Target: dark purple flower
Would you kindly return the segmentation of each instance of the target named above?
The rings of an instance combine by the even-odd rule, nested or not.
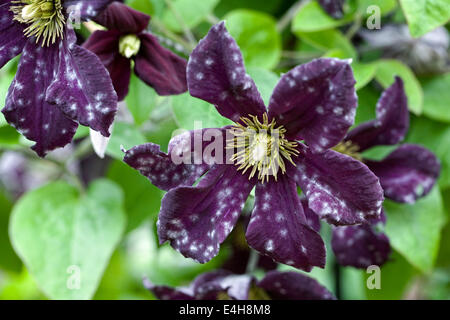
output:
[[[157,145],[151,143],[135,147],[126,152],[124,161],[148,177],[153,184],[168,191],[162,201],[158,224],[160,242],[170,241],[172,246],[186,256],[204,264],[218,254],[220,245],[232,230],[251,191],[256,186],[255,203],[246,235],[249,246],[279,262],[309,271],[313,266],[324,267],[325,249],[320,235],[309,227],[297,194],[297,184],[304,192],[312,209],[331,224],[344,225],[360,223],[379,216],[383,199],[382,190],[377,177],[362,163],[350,157],[329,149],[341,141],[354,120],[356,105],[355,82],[349,62],[336,59],[319,59],[295,68],[283,76],[275,89],[267,110],[253,80],[246,74],[241,53],[236,43],[226,30],[223,22],[214,26],[193,52],[189,60],[187,76],[189,91],[194,96],[214,104],[220,114],[236,122],[235,126],[218,129],[205,129],[193,131],[175,137],[170,141],[168,154],[162,153]],[[186,152],[192,161],[176,164],[173,160]],[[211,145],[220,146],[211,153]],[[197,185],[192,185],[201,177]]]
[[[156,36],[145,31],[150,19],[148,15],[139,12],[119,2],[113,2],[94,20],[107,28],[107,31],[95,31],[83,46],[96,54],[107,68],[109,72],[120,101],[124,99],[128,93],[131,71],[131,64],[134,60],[134,70],[137,76],[147,84],[155,89],[159,95],[170,95],[183,93],[187,90],[186,77],[186,61],[160,45]]]
[[[316,280],[296,272],[285,272],[271,271],[260,281],[258,281],[250,275],[236,275],[223,270],[219,270],[203,274],[197,277],[188,287],[180,288],[173,288],[165,286],[155,285],[145,279],[144,284],[148,290],[152,292],[158,299],[165,300],[258,300],[331,300],[335,299],[333,295],[326,288],[319,284]]]
[[[76,35],[69,20],[79,18],[85,19],[93,17],[112,0],[25,0],[0,0],[0,67],[17,55],[21,54],[18,70],[7,94],[6,105],[2,111],[7,121],[26,137],[36,143],[33,148],[39,156],[44,156],[49,151],[70,143],[79,123],[100,132],[103,136],[109,136],[109,129],[117,110],[117,98],[107,71],[94,54],[76,45]]]
[[[332,17],[336,19],[342,18],[344,13],[343,9],[344,3],[345,0],[318,0],[322,8]]]
[[[360,153],[378,145],[394,145],[399,143],[404,139],[409,127],[409,114],[406,96],[402,80],[397,77],[395,83],[383,93],[377,105],[376,112],[376,119],[362,124],[351,130],[343,141],[335,149],[365,163],[374,174],[378,176],[386,198],[402,203],[414,203],[417,199],[425,196],[431,191],[440,173],[440,166],[439,161],[434,154],[425,148],[417,145],[407,144],[401,145],[383,160],[377,161],[365,159]],[[380,230],[385,223],[384,213],[379,219],[370,220],[359,226],[337,227],[333,232],[332,247],[340,264],[363,268],[373,265],[381,265],[388,260],[390,253],[389,239]]]

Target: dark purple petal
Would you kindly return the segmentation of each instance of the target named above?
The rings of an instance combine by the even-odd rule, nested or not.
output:
[[[111,3],[116,0],[64,0],[63,3],[65,9],[70,13],[75,14],[79,14],[82,19],[90,19],[96,16],[105,8]]]
[[[331,16],[336,19],[342,18],[344,13],[343,9],[344,1],[346,0],[319,0],[319,3],[324,10]]]
[[[98,23],[110,30],[117,30],[125,34],[135,34],[139,33],[144,30],[147,26],[150,20],[150,16],[143,13],[135,10],[120,2],[114,1],[94,19]]]
[[[188,288],[173,288],[166,286],[159,285],[155,285],[147,279],[145,278],[144,283],[145,288],[152,292],[158,299],[163,300],[195,300],[193,294],[192,289]]]
[[[226,163],[225,158],[221,159],[220,155],[216,154],[209,155],[208,147],[218,144],[223,148],[226,137],[226,128],[222,129],[204,129],[185,132],[172,138],[169,143],[168,149],[168,153],[161,152],[159,146],[151,143],[146,144],[135,147],[127,151],[124,160],[130,166],[140,171],[140,173],[149,178],[152,183],[159,188],[166,191],[179,186],[192,186],[196,180],[202,176],[214,163]],[[223,156],[226,156],[226,152],[224,152]]]
[[[140,172],[140,173],[148,178],[154,185],[163,190],[167,191],[173,188],[184,185],[189,186],[193,184],[200,177],[206,172],[209,167],[208,165],[181,164],[175,164],[169,155],[160,151],[160,146],[150,143],[138,146],[137,146],[127,151],[123,161]]]
[[[222,270],[219,270],[203,274],[196,278],[192,285],[196,299],[201,300],[216,300],[220,298],[219,294],[226,294],[229,298],[237,300],[248,300],[250,289],[254,281],[253,277],[246,275],[234,275]]]
[[[314,279],[297,272],[286,272],[270,271],[257,285],[265,290],[273,300],[333,300],[336,298],[326,288],[321,285]]]
[[[262,116],[266,109],[254,82],[248,74],[246,73],[241,52],[235,41],[230,35],[226,29],[225,24],[222,22],[211,28],[207,36],[199,42],[198,46],[194,50],[190,57],[187,70],[187,75],[189,91],[193,96],[214,104],[220,114],[238,123],[240,117],[251,115]]]
[[[160,45],[156,36],[148,33],[142,33],[139,37],[141,41],[141,47],[139,52],[135,59],[135,72],[138,77],[154,89],[160,95],[170,95],[179,94],[187,91],[186,74],[186,60],[182,58]]]
[[[218,254],[220,245],[232,230],[238,219],[247,198],[255,183],[237,171],[235,166],[227,165],[217,165],[209,171],[196,187],[178,187],[170,190],[164,197],[162,201],[158,224],[158,233],[160,242],[170,241],[172,246],[186,257],[190,257],[201,263],[205,263]]]
[[[0,3],[0,34],[1,32],[0,41],[0,68],[2,68],[7,62],[15,57],[22,52],[26,42],[26,39],[23,33],[23,27],[17,22],[13,20],[13,13],[9,10],[10,8],[9,3]]]
[[[107,137],[110,135],[109,130],[114,119],[115,114],[117,110],[117,95],[113,87],[109,74],[97,56],[93,53],[81,47],[75,45],[75,36],[72,30],[67,30],[65,39],[60,43],[59,50],[59,65],[55,69],[55,73],[53,82],[47,90],[46,96],[46,100],[57,105],[67,116],[83,125],[87,126]]]
[[[57,148],[62,147],[71,142],[72,138],[75,133],[78,126],[77,123],[66,117],[58,107],[50,104],[45,101],[45,93],[53,78],[53,71],[56,67],[59,59],[58,54],[57,44],[49,47],[41,47],[33,41],[28,41],[23,49],[21,58],[16,76],[9,89],[6,101],[6,107],[2,110],[7,121],[26,137],[37,143],[32,147],[40,157],[45,156],[47,152]]]
[[[413,203],[419,198],[426,196],[431,190],[435,184],[440,172],[440,163],[436,156],[429,150],[418,145],[404,144],[394,151],[382,161],[366,161],[367,166],[379,177],[386,197],[398,202],[407,203]]]
[[[305,197],[301,197],[301,204],[307,220],[307,224],[317,232],[319,232],[321,228],[321,224],[319,216],[312,210],[311,210],[308,205],[308,201]]]
[[[314,266],[324,267],[325,263],[325,247],[320,235],[307,225],[306,219],[298,197],[296,184],[285,175],[278,177],[278,182],[270,182],[263,184],[257,184],[256,189],[255,206],[252,213],[250,222],[247,229],[246,236],[249,245],[253,248],[261,253],[266,255],[278,262],[296,267],[308,271]]]
[[[333,251],[335,254],[339,264],[345,266],[351,266],[364,269],[372,265],[376,265],[381,266],[388,260],[391,252],[389,238],[384,234],[378,231],[377,230],[377,224],[383,224],[382,219],[378,219],[377,221],[361,225],[337,227],[333,228],[332,242],[331,242]]]
[[[123,101],[128,93],[131,74],[131,61],[119,53],[118,50],[120,35],[119,31],[95,31],[83,45],[83,47],[96,54],[108,71],[110,76],[119,101]]]
[[[269,117],[276,119],[277,123],[284,126],[287,130],[287,137],[293,139],[304,140],[314,152],[319,152],[337,145],[345,136],[347,131],[354,122],[357,104],[357,98],[354,85],[355,81],[349,61],[334,59],[318,59],[309,63],[298,66],[282,76],[271,97],[269,108]]]
[[[409,126],[409,113],[407,105],[407,98],[404,89],[403,81],[397,76],[395,83],[390,87],[384,91],[377,105],[376,112],[377,114],[376,119],[362,124],[350,131],[345,140],[350,140],[359,147],[359,151],[363,151],[375,145],[393,145],[402,141],[407,133]]]
[[[378,178],[361,162],[332,150],[328,150],[321,154],[313,153],[306,145],[300,144],[298,149],[300,153],[294,160],[296,164],[295,170],[291,174],[306,196],[310,208],[328,222],[337,225],[350,225],[364,222],[367,219],[379,216],[384,198],[382,189]]]

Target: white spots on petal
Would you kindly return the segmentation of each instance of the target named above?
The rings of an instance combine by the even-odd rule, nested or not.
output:
[[[274,243],[272,239],[270,239],[266,241],[265,246],[265,250],[269,252],[272,252],[274,249]]]

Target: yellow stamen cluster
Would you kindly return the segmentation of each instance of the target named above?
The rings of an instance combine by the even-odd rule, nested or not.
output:
[[[141,44],[141,40],[135,35],[133,34],[129,34],[131,35],[126,35],[121,37],[119,41],[119,51],[121,55],[129,59],[130,58],[137,55],[140,49]]]
[[[24,31],[24,34],[28,37],[35,37],[37,44],[42,39],[42,46],[48,46],[55,43],[57,38],[63,38],[64,27],[66,22],[63,12],[61,0],[13,0],[10,9],[14,14],[14,20],[29,25]]]
[[[354,144],[350,141],[342,141],[336,146],[332,149],[338,152],[349,156],[359,161],[363,160],[362,156],[359,152],[359,148],[360,149],[358,145]]]
[[[258,179],[263,183],[269,180],[269,176],[273,175],[276,181],[279,168],[284,175],[286,171],[285,159],[295,165],[291,156],[298,156],[297,142],[285,140],[285,135],[286,129],[282,126],[276,127],[276,123],[274,119],[269,123],[267,113],[263,114],[263,122],[260,122],[257,116],[242,117],[240,121],[244,124],[236,124],[230,131],[235,136],[231,139],[227,140],[227,148],[236,150],[231,159],[238,166],[238,170],[243,170],[243,175],[248,169],[252,168],[249,177],[250,180],[258,170]]]

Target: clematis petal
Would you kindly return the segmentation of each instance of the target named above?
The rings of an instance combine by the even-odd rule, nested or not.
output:
[[[307,223],[311,228],[317,232],[319,232],[321,228],[321,224],[319,216],[312,210],[309,207],[307,198],[303,197],[301,199],[301,203],[303,210],[304,211]]]
[[[338,144],[345,136],[347,131],[354,122],[357,104],[357,99],[354,85],[355,81],[352,70],[348,61],[335,59],[318,59],[309,63],[298,66],[282,76],[274,91],[270,101],[269,110],[269,117],[276,119],[277,124],[283,125],[287,130],[287,137],[293,139],[304,140],[314,152],[321,152]]]
[[[15,57],[22,52],[26,42],[26,39],[24,35],[22,26],[17,22],[13,20],[13,13],[9,10],[10,8],[6,2],[5,4],[0,4],[0,30],[1,34],[0,41],[0,68],[2,68],[7,62]]]
[[[396,77],[395,83],[384,92],[378,102],[376,110],[377,114],[377,119],[362,124],[350,131],[345,139],[351,141],[359,147],[359,151],[363,151],[375,145],[393,145],[402,141],[407,133],[409,126],[409,113],[407,105],[407,98],[404,89],[403,81],[398,77]]]
[[[366,268],[372,265],[382,266],[389,258],[391,251],[389,239],[386,235],[377,230],[377,223],[383,224],[380,218],[376,221],[372,221],[363,225],[335,227],[333,230],[332,240],[331,245],[339,264],[345,266],[352,266],[358,268]]]
[[[187,91],[186,74],[186,61],[182,58],[160,45],[156,36],[148,33],[142,33],[139,37],[141,41],[141,48],[135,59],[135,73],[139,78],[153,88],[161,96],[179,94]]]
[[[62,147],[71,142],[72,138],[75,133],[78,126],[77,123],[66,117],[61,110],[45,101],[45,92],[52,79],[53,72],[59,59],[57,46],[41,47],[32,41],[28,41],[23,49],[21,58],[16,75],[9,89],[6,100],[6,106],[2,111],[7,121],[26,137],[36,143],[32,148],[39,156],[44,157],[47,152],[57,148]]]
[[[314,279],[297,272],[288,272],[270,271],[257,285],[265,290],[273,300],[333,300],[336,298],[326,288],[321,285]]]
[[[255,183],[237,171],[235,166],[229,165],[217,165],[209,171],[196,187],[178,187],[170,190],[164,197],[162,201],[158,224],[158,233],[161,244],[169,240],[172,246],[186,257],[190,257],[201,263],[205,263],[218,254],[220,245],[232,230],[238,219],[247,198]]]
[[[375,218],[379,216],[384,198],[382,189],[378,178],[361,162],[332,150],[328,150],[321,154],[314,153],[303,144],[299,144],[299,155],[294,159],[296,166],[290,174],[295,180],[305,194],[310,208],[322,218],[335,225],[350,225],[364,222],[370,218]]]
[[[247,230],[246,235],[247,241],[250,246],[261,253],[266,255],[278,262],[289,265],[308,271],[314,266],[324,267],[325,263],[325,247],[320,235],[307,225],[306,219],[301,205],[299,201],[295,182],[284,175],[278,178],[278,182],[273,182],[262,184],[256,184],[255,204]]]
[[[154,294],[158,299],[163,300],[195,300],[193,294],[194,294],[191,288],[173,288],[166,286],[160,285],[156,285],[147,279],[144,279],[144,284],[145,288]]]
[[[201,300],[218,300],[221,298],[220,294],[226,295],[226,297],[237,300],[248,300],[250,289],[254,281],[253,277],[248,275],[234,275],[223,270],[219,270],[199,275],[192,284],[196,299]]]
[[[150,16],[143,13],[135,10],[126,5],[121,3],[116,0],[109,5],[94,19],[96,22],[110,30],[116,30],[120,31],[125,34],[136,34],[142,32],[147,26],[150,20]]]
[[[159,188],[167,191],[178,186],[187,185],[191,185],[208,170],[208,165],[178,164],[174,164],[169,154],[167,154],[161,151],[159,146],[151,143],[146,144],[137,146],[127,151],[124,158],[124,162],[135,169],[148,178],[151,182],[153,184]]]
[[[217,142],[222,148],[226,137],[226,129],[202,129],[200,130],[189,131],[174,137],[169,141],[168,153],[161,152],[159,146],[151,143],[138,146],[127,151],[123,161],[145,176],[156,186],[161,189],[166,191],[179,186],[192,186],[196,180],[202,176],[214,163],[227,163],[223,157],[220,161],[220,155],[214,153],[214,159],[209,159],[207,149],[211,145]],[[218,162],[211,162],[208,160],[213,160]],[[208,139],[214,136],[214,139]]]
[[[319,0],[319,3],[324,10],[331,16],[336,19],[342,18],[343,16],[344,11],[343,10],[344,0]]]
[[[97,55],[108,71],[112,81],[113,85],[118,97],[118,101],[123,101],[128,93],[131,74],[131,64],[130,60],[120,54],[118,50],[120,36],[120,32],[114,30],[112,31],[95,31],[82,46]]]
[[[214,104],[220,114],[236,122],[243,116],[253,115],[260,116],[266,111],[264,104],[255,84],[251,77],[246,73],[241,52],[235,41],[226,30],[224,22],[221,22],[210,29],[208,35],[200,41],[198,45],[194,50],[190,57],[187,70],[187,75],[189,91],[193,96]]]
[[[79,15],[80,18],[85,19],[90,19],[96,16],[103,10],[111,3],[116,0],[64,0],[63,3],[64,8],[70,13],[74,15]]]
[[[68,30],[66,33],[67,37],[60,43],[59,50],[59,65],[55,68],[56,72],[53,82],[47,90],[46,96],[46,100],[57,105],[68,117],[79,122],[81,124],[89,127],[107,137],[110,135],[109,129],[114,119],[117,109],[117,95],[114,90],[111,80],[107,71],[97,56],[93,53],[81,47],[75,45],[75,36],[73,30]]]
[[[398,202],[407,203],[413,203],[419,198],[426,196],[431,190],[435,184],[440,172],[440,164],[438,159],[432,152],[425,148],[418,145],[404,144],[395,150],[382,161],[364,161],[367,165],[380,179],[386,197]]]

